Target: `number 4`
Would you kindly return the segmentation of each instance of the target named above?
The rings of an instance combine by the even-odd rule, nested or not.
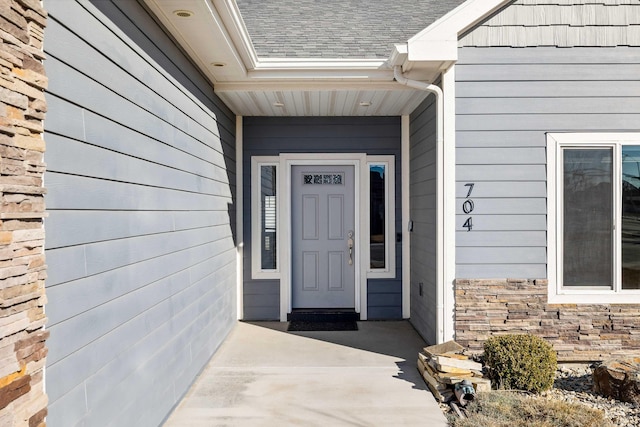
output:
[[[473,227],[472,222],[472,217],[469,217],[465,222],[462,227],[467,228],[467,231],[471,231]]]

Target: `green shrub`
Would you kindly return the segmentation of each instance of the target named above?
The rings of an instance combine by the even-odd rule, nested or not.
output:
[[[511,334],[491,337],[484,343],[484,356],[489,376],[495,388],[524,390],[539,393],[552,387],[557,367],[557,358],[552,346],[539,337],[531,335],[515,335]]]

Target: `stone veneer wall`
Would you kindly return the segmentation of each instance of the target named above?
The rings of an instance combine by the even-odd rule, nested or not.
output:
[[[483,352],[483,342],[490,336],[511,333],[528,333],[538,335],[551,343],[557,352],[559,361],[593,361],[605,359],[613,355],[636,354],[640,351],[640,304],[547,304],[548,280],[504,279],[458,279],[455,286],[456,300],[455,319],[456,341],[476,353]]]
[[[43,219],[45,215],[43,176],[45,168],[43,157],[45,146],[42,136],[46,107],[44,92],[47,82],[42,62],[44,58],[42,47],[47,15],[39,0],[0,0],[0,131],[0,194],[2,206],[0,216],[0,426],[43,426],[47,410],[47,398],[44,391],[43,370],[47,350],[44,344],[49,332],[43,329],[46,319],[44,311],[45,297],[44,281],[46,272],[44,256],[44,236]]]

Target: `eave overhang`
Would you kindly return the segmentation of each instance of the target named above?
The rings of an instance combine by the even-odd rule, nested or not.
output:
[[[486,18],[509,2],[502,0],[469,0],[464,3],[404,43],[397,45],[389,57],[384,59],[314,58],[259,58],[256,52],[235,0],[143,0],[148,7],[211,82],[215,91],[237,115],[397,115],[408,114],[419,105],[426,95],[412,91],[394,82],[393,66],[401,65],[409,78],[431,82],[457,60],[458,37],[476,23]],[[180,17],[177,11],[191,12],[189,17]]]

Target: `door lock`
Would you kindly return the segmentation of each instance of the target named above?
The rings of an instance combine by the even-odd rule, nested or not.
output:
[[[349,265],[353,265],[353,250],[354,242],[353,235],[354,235],[353,231],[349,231],[347,234],[348,238],[347,242],[348,248],[349,257],[348,262]]]

